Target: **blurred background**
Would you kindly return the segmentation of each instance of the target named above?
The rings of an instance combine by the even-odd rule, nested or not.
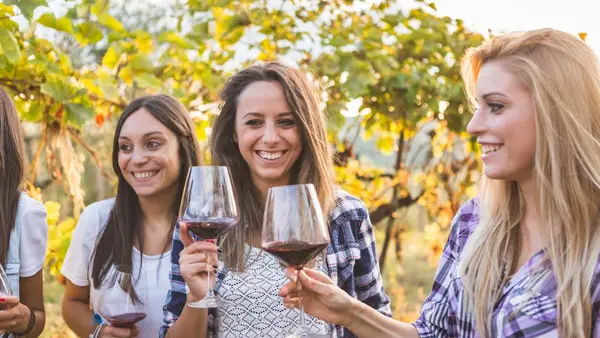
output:
[[[105,0],[4,0],[0,2],[0,85],[13,95],[25,129],[28,164],[26,185],[30,194],[46,203],[50,228],[45,282],[47,322],[43,337],[71,337],[59,313],[64,281],[59,271],[79,215],[86,204],[115,195],[115,179],[109,155],[116,121],[123,107],[134,98],[151,93],[168,93],[184,103],[192,114],[207,162],[211,160],[206,147],[217,108],[218,93],[227,77],[256,61],[278,60],[307,72],[322,94],[323,107],[328,116],[330,142],[336,154],[336,176],[339,184],[366,202],[376,232],[380,263],[387,293],[391,297],[394,318],[410,321],[417,318],[421,303],[430,290],[436,265],[447,237],[449,224],[462,203],[476,194],[480,174],[479,151],[464,130],[472,112],[464,95],[458,64],[465,49],[505,31],[550,27],[576,34],[600,51],[600,23],[592,16],[591,1],[507,0],[503,1],[461,0],[416,1],[288,0],[239,1],[219,0],[149,0],[143,1]]]

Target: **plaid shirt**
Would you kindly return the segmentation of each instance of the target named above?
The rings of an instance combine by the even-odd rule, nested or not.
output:
[[[436,337],[482,337],[480,333],[475,333],[475,321],[473,316],[466,308],[461,279],[456,273],[460,255],[468,238],[479,222],[479,204],[477,199],[471,199],[460,209],[453,222],[452,228],[441,258],[431,293],[424,302],[419,319],[414,324],[421,338]],[[540,251],[529,260],[509,281],[503,288],[500,298],[493,310],[490,331],[492,337],[558,337],[557,324],[556,284],[549,261],[545,259],[544,251]],[[591,291],[592,301],[592,318],[595,320],[592,337],[600,338],[600,260],[597,265]]]
[[[378,263],[373,228],[369,218],[368,212],[363,202],[342,190],[337,190],[335,206],[329,215],[328,220],[331,243],[327,248],[326,255],[326,260],[329,272],[329,277],[351,296],[360,300],[387,316],[391,318],[390,302],[383,289],[383,285]],[[183,248],[180,238],[179,225],[175,228],[171,257],[172,268],[170,274],[171,286],[167,296],[167,303],[164,307],[164,324],[160,331],[160,338],[165,337],[167,330],[177,319],[181,314],[186,303],[186,286],[180,272],[179,255]],[[216,337],[217,327],[216,311],[210,308],[208,324],[208,337]],[[352,338],[357,336],[340,326],[335,326],[334,337]],[[226,267],[218,271],[214,292],[218,294],[219,288],[228,271]]]

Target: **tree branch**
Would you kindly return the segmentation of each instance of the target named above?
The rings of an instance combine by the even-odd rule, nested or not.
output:
[[[91,146],[86,143],[75,131],[70,128],[67,129],[73,139],[80,145],[91,155],[94,162],[99,169],[103,177],[110,181],[112,180],[112,176],[105,171],[103,167],[101,162],[100,157],[97,152],[92,149]]]
[[[372,224],[376,224],[385,218],[392,215],[393,212],[401,208],[410,206],[415,203],[424,195],[424,191],[414,198],[408,196],[404,198],[398,199],[389,203],[381,205],[369,214]]]

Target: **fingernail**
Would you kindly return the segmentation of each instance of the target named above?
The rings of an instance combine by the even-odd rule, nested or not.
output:
[[[0,298],[0,302],[2,303],[6,302],[6,298],[2,298],[4,297]]]
[[[294,274],[291,276],[291,280],[295,283],[297,282],[297,276],[298,275]]]
[[[214,264],[213,266],[216,270],[218,267],[218,265]]]
[[[216,268],[214,271],[215,275],[218,271]]]

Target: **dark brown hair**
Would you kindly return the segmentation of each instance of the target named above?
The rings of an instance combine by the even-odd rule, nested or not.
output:
[[[15,225],[17,211],[24,173],[24,163],[23,142],[18,115],[14,104],[12,100],[4,90],[0,87],[0,182],[2,182],[2,188],[0,194],[0,261],[3,265],[9,248],[11,232]]]
[[[221,94],[220,112],[215,121],[211,137],[211,148],[212,160],[215,165],[229,166],[239,201],[244,201],[240,206],[241,222],[226,237],[221,245],[223,249],[225,264],[235,271],[244,270],[244,244],[252,233],[260,233],[264,208],[259,192],[252,181],[248,165],[243,158],[234,139],[236,115],[239,95],[251,84],[260,81],[278,82],[282,87],[287,101],[298,124],[303,142],[303,150],[291,170],[291,184],[313,183],[326,216],[333,202],[334,179],[332,154],[328,142],[325,117],[319,106],[319,97],[305,75],[299,71],[276,62],[270,62],[251,66],[237,73],[228,80]]]
[[[94,252],[92,268],[92,275],[94,287],[99,288],[112,265],[132,266],[132,252],[135,241],[142,249],[144,245],[142,222],[143,217],[137,194],[123,176],[118,163],[119,146],[118,141],[122,126],[129,116],[143,108],[176,135],[179,143],[179,157],[181,164],[176,199],[171,204],[172,224],[175,225],[179,204],[183,190],[189,166],[196,166],[200,164],[198,142],[194,131],[193,124],[186,109],[180,102],[169,96],[160,94],[139,98],[133,101],[126,107],[121,115],[116,128],[113,145],[112,159],[114,172],[118,177],[118,188],[115,203],[108,220],[105,228],[98,241]],[[165,249],[170,244],[170,236],[165,243]]]

